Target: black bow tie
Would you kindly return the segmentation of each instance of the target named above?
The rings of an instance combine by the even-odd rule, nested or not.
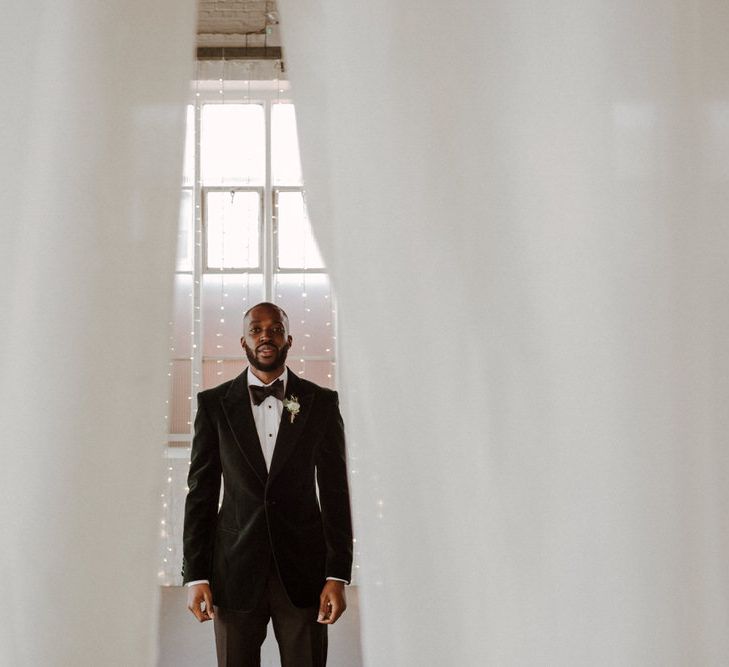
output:
[[[283,400],[285,394],[284,389],[284,384],[282,380],[278,379],[272,384],[267,386],[249,385],[249,388],[254,405],[259,405],[269,396],[273,396],[279,400]]]

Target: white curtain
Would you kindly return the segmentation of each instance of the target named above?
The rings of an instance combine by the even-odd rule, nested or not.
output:
[[[717,665],[729,663],[728,546],[729,252],[729,4],[707,1],[422,2],[280,0],[287,62],[295,92],[310,213],[339,297],[339,324],[359,552],[364,649],[367,666],[480,665]]]
[[[160,526],[160,491],[167,371],[167,339],[182,157],[184,105],[192,71],[195,3],[170,0],[106,2],[32,0],[5,4],[0,25],[2,84],[0,185],[3,224],[0,245],[0,422],[2,431],[0,567],[5,615],[0,627],[0,664],[13,666],[152,665],[155,657],[157,606],[156,560]]]

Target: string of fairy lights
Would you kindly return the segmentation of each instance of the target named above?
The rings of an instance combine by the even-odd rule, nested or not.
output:
[[[186,484],[197,392],[235,377],[247,363],[239,344],[243,312],[254,303],[264,299],[281,304],[291,315],[297,353],[288,363],[299,374],[327,386],[336,387],[336,310],[325,269],[311,265],[309,245],[313,246],[308,221],[305,216],[301,268],[280,272],[276,256],[279,229],[278,194],[285,191],[303,192],[300,183],[282,184],[271,179],[271,141],[267,141],[265,187],[251,180],[250,168],[242,175],[219,173],[203,176],[201,155],[205,149],[204,120],[206,105],[263,104],[269,125],[273,117],[273,104],[289,104],[280,97],[284,90],[281,63],[276,64],[273,95],[260,82],[255,62],[235,63],[237,70],[230,72],[231,62],[221,58],[217,77],[211,77],[209,67],[203,72],[198,61],[191,116],[193,163],[191,180],[192,220],[192,267],[185,274],[190,287],[186,292],[177,287],[176,312],[170,323],[170,358],[168,372],[172,387],[171,398],[164,403],[168,436],[164,449],[164,482],[160,497],[160,558],[157,581],[162,585],[181,584],[182,532]],[[252,240],[232,226],[246,224],[239,219],[239,211],[248,211],[246,198],[239,207],[238,196],[259,189],[272,207],[267,215],[265,201],[260,201],[258,214],[264,232]],[[256,243],[255,256],[265,260],[256,269],[249,266],[254,250],[230,245],[242,242],[244,246]],[[214,211],[218,218],[214,222],[216,233],[211,241],[211,220],[204,219]],[[215,265],[209,265],[209,243],[215,243]],[[274,245],[268,256],[262,250],[270,241]],[[221,198],[212,207],[210,194]],[[180,333],[189,334],[189,345]]]
[[[224,200],[218,212],[220,217],[219,228],[219,246],[218,306],[219,310],[215,319],[215,326],[214,355],[221,355],[224,347],[223,343],[224,337],[223,326],[225,322],[225,299],[227,298],[225,269],[226,265],[226,255],[227,211]],[[227,78],[226,73],[227,60],[221,59],[220,64],[221,68],[218,93],[220,97],[219,104],[226,105],[225,87]],[[215,362],[215,375],[221,382],[224,371],[223,360],[218,358]],[[231,189],[230,194],[231,209],[234,203],[235,191]],[[219,178],[219,185],[224,185],[222,173]]]

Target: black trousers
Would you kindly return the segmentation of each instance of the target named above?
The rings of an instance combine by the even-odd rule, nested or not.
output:
[[[290,602],[274,566],[272,566],[267,579],[267,584],[256,608],[250,612],[235,611],[215,606],[214,627],[218,667],[260,667],[260,650],[266,636],[268,623],[271,618],[279,649],[282,667],[325,667],[327,654],[327,626],[316,622],[319,607],[297,608]]]

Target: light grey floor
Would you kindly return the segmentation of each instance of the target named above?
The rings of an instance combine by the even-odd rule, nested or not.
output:
[[[162,587],[160,599],[159,652],[158,667],[216,667],[212,621],[200,624],[186,608],[186,590],[181,587]],[[329,628],[329,652],[328,667],[362,667],[358,587],[347,587],[347,610],[340,620],[333,626]],[[261,667],[280,667],[277,648],[271,625],[262,650]]]

